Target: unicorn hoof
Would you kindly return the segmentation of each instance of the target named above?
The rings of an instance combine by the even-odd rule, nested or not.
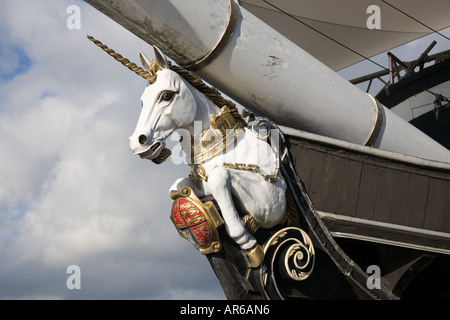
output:
[[[253,248],[248,250],[244,250],[244,255],[246,259],[247,265],[250,268],[256,268],[262,263],[264,256],[264,250],[262,246],[258,244]]]

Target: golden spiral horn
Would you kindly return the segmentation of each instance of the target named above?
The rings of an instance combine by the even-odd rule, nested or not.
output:
[[[116,60],[126,67],[130,70],[134,72],[138,75],[149,81],[150,83],[154,83],[155,79],[156,79],[156,75],[151,73],[136,65],[136,64],[125,58],[121,55],[117,53],[113,50],[109,48],[100,41],[96,39],[89,35],[86,37]]]

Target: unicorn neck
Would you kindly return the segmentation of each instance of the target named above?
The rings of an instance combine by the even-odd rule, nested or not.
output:
[[[224,106],[220,111],[220,113],[211,116],[210,124],[206,129],[200,131],[198,135],[195,132],[191,144],[191,164],[201,164],[209,160],[225,151],[229,145],[234,144],[239,136],[243,133],[247,124],[237,112],[235,108],[229,108],[228,106]]]
[[[197,143],[201,135],[205,130],[209,129],[211,125],[211,121],[212,117],[220,113],[220,108],[210,101],[206,99],[203,101],[197,101],[197,108],[193,122],[183,127],[188,133],[188,137],[184,135],[182,140],[180,144],[183,150],[189,155],[192,153],[193,144]]]
[[[221,110],[215,104],[208,100],[203,103],[198,104],[197,112],[194,118],[194,121],[187,129],[190,133],[194,139],[198,138],[201,133],[202,132],[210,127],[211,123],[212,117],[219,114]]]
[[[189,163],[194,164],[199,164],[212,158],[218,152],[222,152],[223,149],[227,147],[228,143],[236,141],[237,137],[243,132],[243,128],[247,126],[245,121],[235,107],[224,106],[220,108],[206,98],[202,101],[197,101],[197,108],[193,123],[185,127],[189,133],[191,139],[183,139],[182,148],[191,158]]]

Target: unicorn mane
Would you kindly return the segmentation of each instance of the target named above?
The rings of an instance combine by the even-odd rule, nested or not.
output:
[[[176,65],[173,65],[169,62],[170,69],[175,72],[179,75],[191,85],[200,92],[211,101],[218,107],[222,109],[224,106],[228,107],[234,119],[238,122],[243,126],[246,127],[247,123],[240,114],[236,106],[233,102],[229,100],[224,98],[220,92],[215,88],[207,85],[202,79],[192,72],[186,69]],[[152,82],[156,81],[157,71],[161,70],[155,58],[154,60],[151,61],[149,68],[149,72],[153,75]]]

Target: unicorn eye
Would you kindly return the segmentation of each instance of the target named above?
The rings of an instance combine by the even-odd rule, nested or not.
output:
[[[161,101],[171,101],[173,99],[174,95],[174,93],[167,91],[163,93],[162,94],[160,100]]]

